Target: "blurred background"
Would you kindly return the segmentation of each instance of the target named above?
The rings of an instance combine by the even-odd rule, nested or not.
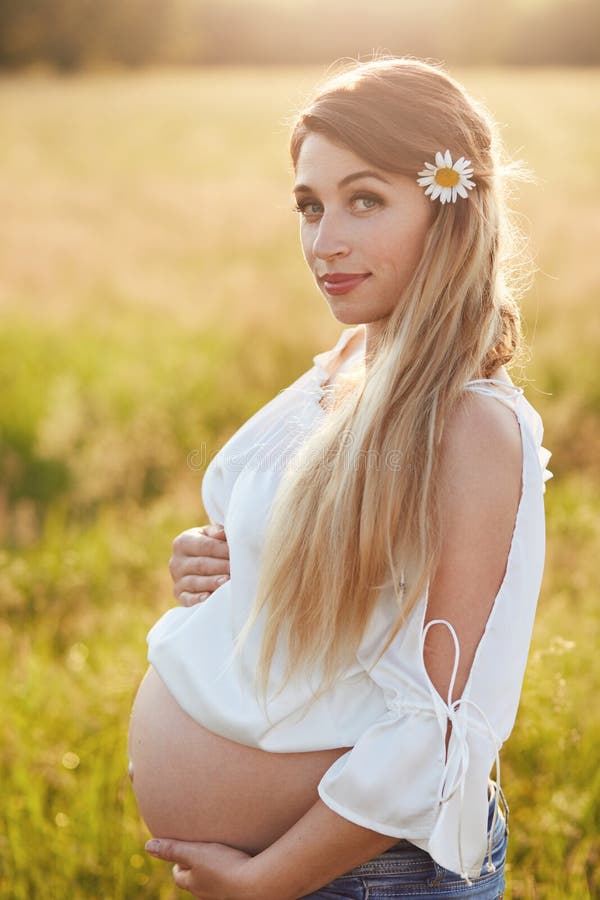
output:
[[[291,195],[292,173],[288,152],[289,117],[336,59],[369,57],[374,50],[417,56],[443,63],[497,117],[508,152],[533,167],[539,181],[521,185],[512,202],[529,237],[538,273],[522,304],[530,362],[511,374],[543,417],[553,479],[547,483],[547,563],[516,729],[502,752],[502,782],[511,809],[506,898],[581,899],[600,896],[599,629],[597,561],[600,557],[600,432],[599,309],[600,5],[582,0],[510,0],[501,6],[468,0],[405,2],[206,2],[202,0],[1,0],[0,7],[0,672],[3,681],[0,754],[0,898],[175,898],[169,866],[145,857],[145,837],[125,770],[129,710],[146,665],[145,632],[173,601],[167,566],[173,539],[182,529],[208,521],[200,499],[200,479],[210,457],[245,419],[313,364],[312,355],[333,345],[340,332],[302,259]]]
[[[355,2],[351,8],[342,0],[169,0],[15,0],[4,0],[0,8],[0,64],[12,68],[39,62],[64,71],[75,71],[109,63],[134,66],[162,63],[227,65],[231,63],[281,64],[330,62],[334,57],[368,52],[383,41],[393,53],[443,57],[449,64],[574,65],[597,65],[600,55],[600,9],[596,0],[505,0],[502,5],[465,0],[380,0]]]

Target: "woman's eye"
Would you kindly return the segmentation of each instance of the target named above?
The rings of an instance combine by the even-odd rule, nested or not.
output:
[[[298,212],[304,215],[307,215],[309,207],[314,206],[318,206],[319,204],[312,202],[304,202],[294,206],[293,209]],[[314,215],[316,213],[309,213]]]
[[[357,207],[359,211],[364,211],[372,209],[378,204],[381,205],[381,198],[374,195],[366,194],[359,194],[351,197],[351,203],[358,201],[366,201],[367,205]],[[316,201],[305,201],[294,206],[293,209],[302,214],[305,218],[320,215],[310,208],[322,206]]]
[[[373,209],[373,205],[370,204],[377,204],[381,202],[379,198],[373,196],[367,195],[360,195],[353,199],[367,201],[368,205],[367,204],[366,209]]]

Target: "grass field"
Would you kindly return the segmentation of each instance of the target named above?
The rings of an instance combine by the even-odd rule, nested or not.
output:
[[[145,857],[145,838],[126,773],[126,734],[130,706],[145,667],[145,633],[172,601],[167,566],[172,538],[182,529],[205,521],[194,451],[203,448],[209,456],[249,415],[311,365],[311,355],[333,344],[342,328],[330,315],[301,258],[292,203],[285,119],[321,72],[309,69],[257,70],[235,69],[212,72],[164,72],[58,79],[42,77],[0,80],[1,139],[0,144],[0,430],[0,676],[3,682],[0,757],[0,899],[175,898],[169,866]],[[600,898],[599,626],[597,561],[600,557],[600,412],[598,243],[600,238],[600,127],[591,117],[600,87],[598,70],[475,70],[453,72],[497,114],[508,150],[531,164],[541,182],[521,187],[515,203],[528,227],[539,271],[522,308],[531,352],[526,372],[512,372],[543,417],[553,479],[547,483],[547,564],[519,716],[502,754],[502,783],[511,809],[506,898]]]

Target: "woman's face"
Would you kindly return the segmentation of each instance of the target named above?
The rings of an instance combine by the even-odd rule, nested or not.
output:
[[[303,142],[297,164],[294,195],[301,210],[300,226],[303,254],[336,319],[348,325],[360,324],[383,323],[396,306],[420,259],[427,231],[435,216],[435,206],[415,180],[375,168],[349,150],[334,144],[321,134],[309,133]],[[369,275],[348,285],[338,284],[338,294],[323,276],[342,273]]]

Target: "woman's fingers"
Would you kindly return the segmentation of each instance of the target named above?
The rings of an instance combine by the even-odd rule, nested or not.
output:
[[[229,550],[225,533],[221,526],[212,524],[204,526],[187,529],[176,537],[173,542],[173,550],[184,555],[210,555],[229,558]]]
[[[168,564],[173,581],[173,593],[177,601],[184,606],[192,606],[207,599],[210,594],[230,577],[229,549],[223,527],[212,523],[208,525],[188,529],[177,536],[173,542],[173,552]]]
[[[204,534],[213,538],[224,541],[226,543],[227,539],[224,527],[223,525],[211,523],[211,524],[200,527],[200,531]]]
[[[175,597],[181,606],[189,607],[205,601],[210,595],[210,593],[194,594],[183,592],[178,595],[174,589]]]
[[[175,586],[180,592],[185,591],[191,593],[199,594],[207,591],[212,592],[229,578],[229,574],[222,572],[209,576],[186,575],[177,581]]]
[[[216,525],[204,526],[210,534],[205,533],[199,528],[188,529],[180,534],[174,539],[172,547],[172,554],[169,561],[169,569],[174,582],[188,574],[207,575],[229,573],[229,549],[224,532],[218,532]],[[217,560],[217,568],[211,567],[210,560]],[[222,537],[210,536],[213,532]]]
[[[192,576],[211,577],[226,574],[230,574],[230,563],[229,559],[225,559],[202,556],[196,557],[186,557],[178,559],[176,563],[170,566],[172,576],[174,581],[178,581],[187,576]]]
[[[209,577],[203,576],[186,576],[174,583],[173,590],[174,597],[183,605],[192,605],[207,599],[207,597],[228,580],[230,576],[226,574]]]

